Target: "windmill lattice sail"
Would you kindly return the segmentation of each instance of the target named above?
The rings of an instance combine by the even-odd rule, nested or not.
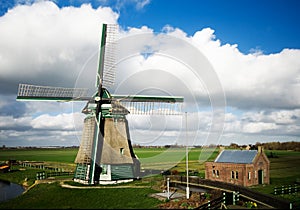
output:
[[[183,99],[182,97],[152,96],[144,96],[140,95],[132,96],[128,96],[112,95],[112,113],[116,113],[120,112],[120,106],[124,107],[122,111],[132,114],[139,115],[182,115],[182,105]]]
[[[114,85],[116,68],[116,57],[117,51],[118,45],[117,47],[118,33],[118,25],[116,24],[108,24],[106,29],[107,31],[105,47],[105,51],[103,67],[103,86],[106,87],[110,87]]]
[[[87,96],[88,90],[87,88],[69,88],[59,87],[43,86],[24,84],[19,84],[18,92],[17,96],[17,100],[58,100],[62,101],[79,100],[87,100]]]

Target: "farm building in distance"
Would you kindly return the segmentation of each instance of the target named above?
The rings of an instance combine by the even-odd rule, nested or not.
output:
[[[259,146],[257,150],[226,150],[222,149],[217,157],[214,162],[205,162],[205,178],[211,180],[224,182],[244,186],[249,186],[261,184],[269,184],[269,178],[270,176],[269,171],[270,163],[261,146]]]

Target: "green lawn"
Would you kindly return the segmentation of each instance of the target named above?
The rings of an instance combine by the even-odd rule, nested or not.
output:
[[[77,189],[64,189],[56,184],[42,184],[35,187],[23,195],[9,201],[0,204],[0,209],[13,208],[109,208],[155,208],[160,201],[147,196],[155,191],[151,183],[152,187],[124,189],[85,189],[81,190]],[[300,172],[299,168],[300,162],[300,152],[275,150],[264,152],[268,155],[273,154],[273,158],[269,158],[270,162],[270,185],[256,186],[251,188],[253,189],[268,194],[273,194],[273,190],[275,186],[294,184],[300,177]],[[172,171],[176,170],[181,173],[184,173],[186,168],[185,153],[185,148],[174,148],[170,149],[162,148],[134,148],[135,152],[140,159],[142,168],[152,168],[162,169],[171,165],[171,168],[165,168]],[[75,165],[74,162],[78,149],[74,148],[62,149],[0,150],[0,161],[4,161],[9,159],[52,162],[56,164],[64,164]],[[218,150],[202,150],[198,148],[194,148],[189,151],[189,169],[198,171],[200,176],[204,178],[204,164],[205,160],[212,161],[218,154]],[[27,168],[22,171],[16,170],[18,169],[15,165],[16,169],[9,173],[0,174],[0,179],[11,181],[17,183],[23,183],[26,179],[30,186],[34,181],[36,172],[40,169]],[[300,207],[300,193],[292,195],[277,195],[289,200],[296,206]]]
[[[291,151],[275,150],[270,151],[266,151],[266,155],[270,155],[271,151],[274,155],[274,158],[269,158],[270,162],[270,185],[256,186],[252,187],[252,189],[268,194],[272,194],[273,196],[274,191],[274,187],[278,187],[287,185],[291,185],[293,186],[298,179],[298,185],[300,185],[300,172],[299,168],[300,164],[300,152]],[[276,195],[279,197],[289,200],[296,206],[300,209],[300,193],[299,193],[288,195],[289,194],[283,195]]]
[[[149,194],[156,192],[155,190],[148,188],[114,188],[92,189],[74,189],[62,188],[57,182],[50,184],[40,184],[36,186],[23,195],[9,201],[0,203],[0,209],[33,209],[31,208],[40,209],[111,209],[152,209],[162,202],[154,198],[149,197]]]
[[[78,150],[79,149],[73,148],[61,148],[59,149],[17,149],[1,150],[0,153],[0,161],[3,161],[11,159],[26,161],[26,160],[31,161],[44,161],[57,162],[70,163],[74,163]]]

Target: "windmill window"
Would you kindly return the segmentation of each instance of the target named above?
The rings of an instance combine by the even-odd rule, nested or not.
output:
[[[215,177],[215,170],[212,171],[212,176]]]
[[[124,155],[124,148],[120,148],[120,154],[123,155]]]
[[[108,169],[107,165],[101,165],[102,169],[102,170],[101,174],[106,175],[108,171]]]
[[[238,179],[238,171],[236,171],[235,174],[235,178]]]
[[[251,172],[248,172],[248,180],[251,180]]]
[[[216,170],[216,177],[219,177],[219,170]]]
[[[231,171],[231,178],[234,179],[234,171]]]
[[[113,122],[114,120],[114,126],[116,127],[118,123],[118,119],[116,118],[114,118]]]

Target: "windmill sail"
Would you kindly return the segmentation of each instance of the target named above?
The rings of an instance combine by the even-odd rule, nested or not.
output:
[[[114,84],[116,67],[116,57],[117,49],[118,29],[118,25],[114,24],[103,24],[102,35],[100,50],[99,57],[99,62],[97,79],[96,83],[96,87],[102,86],[107,88],[108,87],[112,86]]]
[[[140,168],[140,163],[134,152],[131,143],[128,122],[125,115],[132,114],[153,114],[174,115],[181,113],[181,105],[183,101],[183,97],[164,96],[130,95],[111,95],[106,88],[114,84],[116,63],[117,35],[118,29],[117,25],[103,24],[99,56],[99,61],[98,70],[96,76],[96,82],[97,92],[92,96],[88,96],[88,88],[71,88],[31,85],[27,84],[20,84],[18,91],[17,100],[40,100],[61,101],[65,102],[72,101],[88,101],[82,111],[86,116],[84,120],[84,126],[80,146],[75,160],[76,166],[74,177],[74,181],[86,184],[93,184],[102,181],[106,181],[116,183],[115,181],[131,180],[139,176]]]
[[[86,88],[67,88],[61,87],[41,86],[25,84],[19,84],[18,92],[17,96],[17,100],[48,100],[61,101],[82,100],[88,100],[92,97],[87,97],[88,89]]]
[[[115,104],[119,104],[119,106],[121,105],[124,107],[126,107],[126,111],[130,113],[130,114],[143,115],[180,115],[181,113],[182,107],[183,97],[165,96],[160,96],[138,95],[133,95],[135,96],[130,95],[126,96],[127,95],[112,95],[112,104],[114,105],[112,111],[112,112],[116,112],[117,110],[118,109],[114,108]]]
[[[103,71],[103,86],[107,88],[108,87],[114,86],[116,67],[116,56],[118,45],[117,47],[118,33],[118,25],[114,24],[110,24],[108,25],[107,26],[107,33],[106,42],[105,53]]]

